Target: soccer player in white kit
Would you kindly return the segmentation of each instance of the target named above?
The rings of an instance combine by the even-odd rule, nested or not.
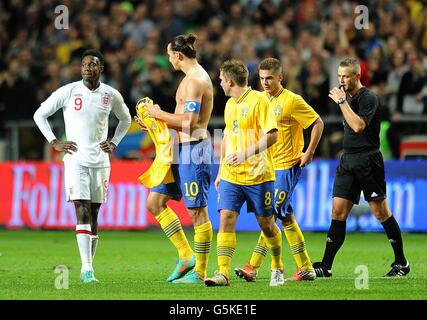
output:
[[[104,68],[104,59],[102,54],[96,49],[85,50],[82,56],[81,70],[82,80],[61,87],[51,94],[49,98],[43,102],[34,115],[34,120],[45,137],[56,151],[65,151],[64,160],[64,176],[67,200],[74,203],[77,217],[76,234],[82,265],[80,278],[83,283],[98,282],[95,276],[92,264],[98,242],[97,218],[100,205],[106,202],[110,170],[109,154],[113,152],[117,145],[126,134],[131,122],[131,117],[129,111],[120,93],[115,89],[99,81]],[[58,141],[46,119],[52,115],[62,107],[63,111],[67,141]],[[107,142],[109,117],[111,110],[119,120],[112,140]]]

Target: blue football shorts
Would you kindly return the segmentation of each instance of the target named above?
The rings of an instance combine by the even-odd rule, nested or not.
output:
[[[172,196],[172,199],[179,201],[184,197],[184,203],[186,208],[196,208],[208,206],[208,196],[212,172],[213,154],[213,149],[210,139],[203,139],[205,140],[183,143],[179,145],[179,164],[172,164],[172,170],[175,182],[167,184],[162,184],[151,189],[151,192],[157,192],[163,194]]]
[[[221,179],[219,185],[218,211],[223,210],[229,210],[239,212],[245,201],[247,202],[247,211],[255,213],[258,216],[270,216],[274,214],[273,201],[274,193],[274,181],[270,181],[255,185],[248,186],[235,184]]]
[[[288,214],[293,214],[292,200],[292,196],[301,174],[301,168],[298,163],[291,168],[284,170],[275,170],[276,180],[274,186],[274,200],[276,213],[279,219],[283,219]]]

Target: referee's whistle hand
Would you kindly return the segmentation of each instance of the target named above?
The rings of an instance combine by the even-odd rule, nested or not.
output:
[[[336,102],[341,98],[346,98],[346,94],[345,91],[336,87],[332,88],[334,89],[331,89],[328,96],[335,102]]]

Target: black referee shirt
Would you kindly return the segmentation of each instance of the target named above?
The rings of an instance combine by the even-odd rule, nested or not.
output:
[[[354,132],[352,128],[348,124],[345,119],[343,119],[344,131],[344,136],[343,145],[344,153],[356,153],[368,151],[378,150],[380,146],[379,133],[380,135],[380,113],[378,97],[371,91],[364,87],[362,87],[354,96],[347,99],[347,100],[353,111],[361,117],[365,121],[366,125],[365,129],[359,133]]]

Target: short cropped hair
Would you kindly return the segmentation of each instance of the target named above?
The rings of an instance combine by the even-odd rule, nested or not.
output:
[[[263,60],[262,60],[260,64],[258,69],[261,70],[271,70],[275,73],[281,73],[283,72],[281,63],[278,59],[272,58],[267,58]]]
[[[93,56],[98,58],[101,64],[101,66],[104,66],[104,57],[100,51],[96,49],[87,49],[89,50],[85,50],[82,55],[82,61],[85,56]]]
[[[360,74],[361,70],[360,65],[358,60],[354,58],[346,58],[340,62],[339,67],[350,67],[352,70],[354,74]]]
[[[187,35],[179,35],[175,37],[174,38],[170,43],[171,45],[171,49],[174,51],[183,53],[186,57],[193,59],[196,58],[197,53],[194,44],[197,38],[197,36],[191,33]]]
[[[240,60],[236,60],[232,59],[234,60],[228,60],[223,63],[220,68],[220,70],[223,74],[226,79],[234,81],[238,86],[242,87],[247,85],[248,83],[248,78],[249,74],[247,66],[241,61]]]

